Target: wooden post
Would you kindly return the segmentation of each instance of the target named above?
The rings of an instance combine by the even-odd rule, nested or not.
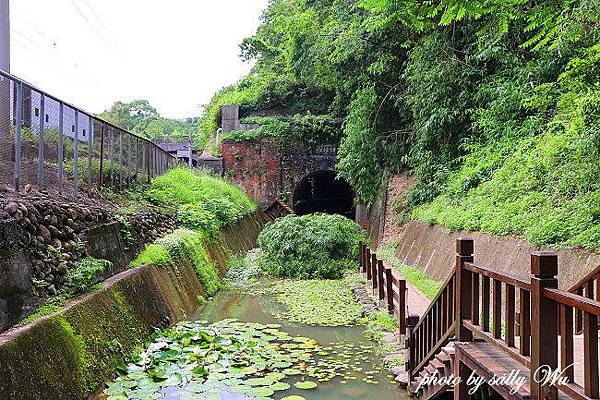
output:
[[[359,272],[364,272],[364,245],[362,241],[360,241],[359,244]]]
[[[372,273],[371,266],[371,255],[370,248],[366,248],[366,255],[365,253],[366,265],[365,264],[366,269],[367,281],[370,280],[371,280],[371,271]]]
[[[538,372],[534,380],[534,374],[541,368],[549,368],[555,371],[558,366],[558,339],[556,333],[558,329],[558,307],[556,302],[544,296],[543,292],[545,288],[558,288],[558,283],[556,277],[558,270],[558,256],[552,252],[533,252],[531,256],[531,271],[532,275],[531,282],[531,333],[532,337],[530,383],[532,400],[558,400],[558,392],[557,387],[539,382],[544,375]]]
[[[377,268],[378,278],[379,300],[383,301],[385,297],[384,276],[384,267],[383,262],[382,260],[378,260]]]
[[[408,383],[410,384],[414,379],[413,372],[415,367],[417,366],[416,362],[417,346],[413,329],[419,321],[419,315],[410,315],[406,320],[406,339],[405,343],[406,353],[405,359],[406,358],[405,368],[408,373]]]
[[[399,302],[398,300],[399,307],[398,305],[399,325],[401,334],[406,334],[406,311],[407,307],[406,300],[407,293],[406,282],[404,279],[399,279],[398,282]]]
[[[387,295],[387,301],[388,309],[389,313],[393,314],[394,312],[394,301],[393,282],[393,278],[394,280],[391,267],[386,267],[385,270],[386,291]],[[401,301],[398,302],[401,303]]]
[[[377,288],[378,288],[377,273],[377,263],[378,265],[376,253],[372,253],[371,256],[371,270],[372,288],[374,293]]]
[[[473,257],[474,243],[473,239],[467,238],[458,238],[456,241],[456,260],[455,271],[456,283],[455,290],[456,308],[455,312],[456,316],[456,340],[464,342],[472,341],[473,337],[472,333],[463,325],[462,321],[471,319],[471,307],[472,273],[463,267],[465,262],[473,262]]]

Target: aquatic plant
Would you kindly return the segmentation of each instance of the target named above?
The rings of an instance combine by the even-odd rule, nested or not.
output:
[[[283,280],[275,282],[269,291],[275,295],[277,300],[286,305],[286,311],[280,317],[286,318],[292,321],[314,325],[333,326],[346,326],[356,324],[363,313],[363,306],[357,302],[347,283],[342,280]]]

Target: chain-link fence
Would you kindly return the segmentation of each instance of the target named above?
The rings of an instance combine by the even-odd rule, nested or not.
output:
[[[84,191],[91,195],[101,188],[123,189],[136,182],[148,182],[179,162],[177,159],[150,141],[133,134],[62,101],[7,73],[0,71],[0,186],[13,188],[17,191],[24,189],[35,188],[41,191],[52,190],[67,194]]]

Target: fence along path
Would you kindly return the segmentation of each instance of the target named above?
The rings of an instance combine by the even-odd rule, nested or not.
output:
[[[102,187],[109,187],[117,190],[128,186],[135,181],[148,181],[164,172],[179,161],[154,143],[84,111],[57,98],[12,75],[0,70],[0,186],[11,186],[17,191],[31,184],[41,191],[52,188],[60,192],[76,193],[83,189],[90,194]]]
[[[359,246],[359,270],[366,276],[367,284],[371,286],[374,295],[379,301],[380,305],[385,305],[389,313],[395,315],[398,321],[400,335],[404,335],[406,330],[407,302],[407,286],[406,282],[393,268],[386,266],[382,260],[378,259],[376,253],[371,251],[362,241]]]
[[[407,367],[411,392],[424,398],[433,398],[451,387],[438,387],[428,390],[428,384],[422,385],[431,374],[460,376],[463,383],[454,387],[454,399],[467,399],[469,387],[465,383],[472,372],[486,379],[516,370],[528,378],[526,384],[516,392],[511,384],[493,386],[495,390],[505,398],[555,399],[561,398],[600,399],[598,355],[598,317],[600,313],[600,302],[591,295],[598,292],[598,273],[591,273],[584,282],[588,296],[577,294],[578,287],[574,288],[575,293],[558,289],[558,256],[551,252],[534,252],[531,256],[531,278],[528,282],[474,263],[474,244],[472,238],[457,239],[457,252],[455,268],[424,315],[419,317],[410,315],[406,323]],[[547,382],[534,378],[534,374],[544,366],[563,370],[564,381]],[[576,325],[574,317],[581,313],[581,331]],[[445,363],[440,362],[442,352],[451,355],[452,359],[444,358]],[[447,351],[449,342],[454,342],[455,350]]]

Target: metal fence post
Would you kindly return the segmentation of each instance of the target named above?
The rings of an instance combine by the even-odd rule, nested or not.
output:
[[[103,178],[104,180],[103,174],[104,152],[104,142],[105,124],[102,124],[100,132],[100,146],[99,173],[99,180],[98,189],[102,188],[103,184]]]
[[[63,188],[63,182],[64,176],[63,178],[64,162],[64,116],[63,118],[64,107],[62,101],[59,104],[59,126],[58,149],[58,176],[59,192],[62,192]]]
[[[15,139],[15,167],[14,182],[15,190],[18,192],[20,188],[21,164],[21,137],[22,123],[23,91],[22,82],[16,83],[16,100],[15,123],[16,138]]]
[[[78,183],[79,185],[78,178],[79,178],[78,173],[78,158],[79,136],[79,127],[78,114],[79,114],[77,110],[75,110],[75,124],[74,145],[73,168],[74,189],[76,194],[78,193]]]
[[[118,184],[119,189],[122,189],[123,185],[123,156],[124,158],[123,149],[123,133],[120,129],[119,132],[119,186]]]
[[[88,194],[91,194],[92,188],[92,166],[93,146],[93,142],[94,126],[92,118],[88,117],[89,124],[88,125],[88,171],[87,182]]]
[[[131,140],[130,135],[127,135],[127,148],[128,152],[127,157],[128,155],[127,170],[127,185],[130,186],[131,182],[131,169],[132,155],[132,151]]]
[[[38,159],[38,186],[41,191],[44,187],[44,156],[45,158],[44,149],[45,119],[45,95],[41,93],[40,104],[40,119],[39,136]]]
[[[110,165],[111,186],[113,189],[114,187],[114,149],[115,143],[114,132],[114,128],[111,128],[110,147],[109,151]]]

